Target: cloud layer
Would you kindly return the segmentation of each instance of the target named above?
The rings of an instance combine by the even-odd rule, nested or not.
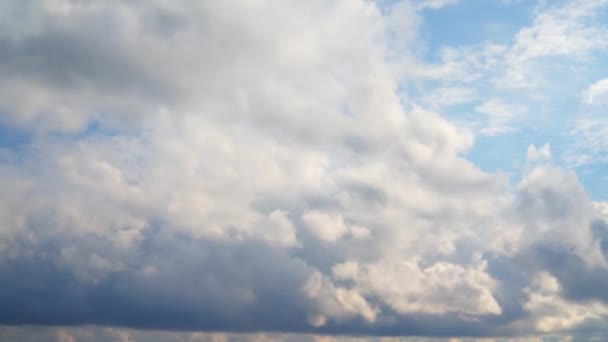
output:
[[[445,104],[475,99],[474,90],[441,88],[440,104],[427,97],[419,103],[409,100],[402,86],[437,69],[419,64],[415,50],[421,13],[454,3],[450,1],[371,2],[362,0],[260,1],[55,1],[25,2],[16,0],[0,3],[0,124],[7,137],[0,141],[0,325],[91,325],[161,330],[301,333],[394,336],[512,336],[601,330],[608,312],[608,203],[591,201],[574,173],[554,163],[549,146],[531,146],[517,182],[502,172],[485,172],[465,158],[475,142],[476,130],[456,123],[438,113]],[[582,17],[596,8],[586,1],[579,12],[553,8],[538,16],[532,28],[522,31],[503,61],[505,86],[521,85],[519,74],[533,58],[575,47],[545,39],[583,30],[588,40],[600,34],[576,26],[548,32],[556,16]],[[527,108],[491,98],[476,109],[490,118],[481,135],[502,132],[513,115],[526,114]],[[582,98],[590,104],[601,104],[602,81],[590,86]],[[587,41],[573,40],[584,50],[594,47]],[[531,40],[547,42],[546,49]]]

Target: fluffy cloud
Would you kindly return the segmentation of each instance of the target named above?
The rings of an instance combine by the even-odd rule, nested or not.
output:
[[[524,305],[524,309],[537,317],[534,323],[536,329],[542,332],[552,332],[570,329],[590,318],[600,319],[608,313],[608,307],[604,304],[600,302],[593,302],[582,304],[569,302],[563,299],[559,296],[560,286],[557,279],[546,273],[541,273],[535,278],[531,287],[525,289],[529,296],[528,300]]]
[[[419,312],[423,313],[442,314],[449,312],[460,312],[464,314],[478,315],[483,314],[500,314],[501,310],[492,293],[496,286],[496,282],[485,272],[486,264],[474,265],[466,269],[462,266],[449,263],[439,262],[421,270],[417,260],[383,260],[381,264],[360,265],[356,262],[349,262],[337,264],[333,267],[334,276],[340,280],[352,280],[359,291],[368,295],[380,298],[384,304],[399,313]],[[459,292],[462,296],[453,296]]]
[[[608,282],[605,254],[606,214],[602,203],[590,202],[574,174],[551,164],[549,149],[530,148],[529,167],[514,187],[504,173],[483,172],[463,156],[474,146],[474,133],[451,122],[435,111],[443,107],[405,104],[399,89],[403,74],[395,63],[413,56],[408,46],[394,46],[395,32],[405,44],[415,40],[414,24],[420,20],[416,3],[381,4],[364,0],[287,2],[235,0],[215,2],[182,1],[102,2],[60,0],[37,3],[8,0],[0,5],[0,69],[1,126],[24,133],[25,139],[7,142],[0,153],[0,324],[87,325],[167,330],[381,335],[486,336],[560,332],[605,317],[606,287],[594,287]],[[448,105],[470,91],[445,90]],[[503,114],[494,101],[478,107],[482,112]],[[110,334],[127,342],[135,333],[119,330]],[[427,1],[425,6],[438,7],[452,1]],[[60,330],[56,338],[69,341],[72,335]],[[412,69],[409,76],[427,72]]]

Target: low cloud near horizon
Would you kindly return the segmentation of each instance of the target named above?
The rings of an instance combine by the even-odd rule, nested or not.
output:
[[[493,341],[588,340],[608,333],[608,183],[608,122],[605,118],[607,76],[594,73],[608,47],[608,29],[602,22],[608,0],[539,1],[528,7],[517,1],[496,1],[497,9],[525,8],[528,22],[510,31],[507,24],[487,26],[488,32],[509,39],[441,42],[432,39],[432,28],[448,37],[449,27],[432,26],[436,17],[475,2],[464,0],[336,0],[281,1],[263,0],[169,1],[7,0],[0,5],[0,340],[201,341],[281,340],[322,341],[407,337],[414,341],[455,338]],[[456,26],[467,18],[452,14]]]

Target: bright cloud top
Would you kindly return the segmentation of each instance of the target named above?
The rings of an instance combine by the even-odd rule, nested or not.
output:
[[[432,46],[423,33],[434,14],[467,6],[466,1],[249,1],[15,1],[0,4],[0,175],[0,325],[92,325],[120,328],[183,331],[265,332],[386,336],[532,336],[546,334],[591,336],[605,333],[608,304],[608,203],[592,199],[576,174],[580,165],[601,165],[608,145],[592,145],[592,141],[607,141],[598,111],[608,109],[606,80],[590,77],[562,85],[557,67],[594,68],[608,44],[608,31],[598,19],[608,2],[581,0],[531,6],[529,25],[518,28],[509,41]],[[489,153],[521,158],[517,167],[496,167],[479,156]],[[529,127],[537,127],[542,137],[554,137],[557,131],[576,136],[577,143],[530,139]],[[566,92],[571,100],[575,121],[556,111]],[[499,150],[495,144],[506,137],[523,145],[521,151]],[[508,8],[524,5],[514,1],[494,5]],[[127,330],[107,335],[131,338]],[[73,337],[63,330],[56,334],[65,340]]]

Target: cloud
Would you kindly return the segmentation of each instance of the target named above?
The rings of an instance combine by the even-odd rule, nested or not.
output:
[[[598,163],[606,162],[605,152],[608,148],[608,121],[601,118],[586,118],[577,120],[570,134],[574,142],[570,145],[566,154],[566,159],[569,164],[576,166],[592,165]]]
[[[385,305],[400,313],[406,313],[417,312],[435,314],[443,314],[451,311],[474,315],[487,314],[500,314],[501,310],[492,293],[496,285],[495,281],[485,272],[485,264],[474,265],[468,269],[452,264],[439,262],[429,267],[421,269],[417,260],[386,260],[381,263],[359,265],[356,261],[337,264],[333,267],[334,276],[341,280],[352,280],[355,284],[355,288],[366,295],[380,298]],[[451,295],[456,291],[465,295],[459,298]],[[390,268],[393,272],[387,273]]]
[[[416,79],[440,81],[441,87],[468,88],[476,88],[477,92],[488,100],[500,94],[512,97],[515,91],[519,102],[528,101],[541,102],[558,90],[562,89],[563,85],[557,86],[557,81],[568,85],[573,76],[583,73],[596,74],[602,70],[601,65],[597,71],[591,68],[598,64],[598,57],[608,46],[607,34],[608,30],[602,17],[603,10],[608,6],[607,1],[557,1],[548,3],[540,2],[531,15],[531,23],[518,29],[512,39],[504,40],[491,40],[469,45],[440,45],[437,57],[438,62],[432,63],[419,62],[416,69],[402,71],[409,76]],[[411,69],[411,62],[406,69]]]
[[[430,93],[423,98],[424,104],[432,108],[441,109],[449,106],[465,104],[475,101],[479,95],[477,91],[473,88],[461,87],[441,87],[431,91]]]
[[[334,242],[347,232],[348,229],[344,222],[343,218],[339,215],[335,217],[316,211],[306,213],[302,216],[302,220],[312,233],[322,240],[330,242]]]
[[[458,4],[457,3],[461,1],[459,0],[423,0],[417,5],[421,8],[424,8],[437,9],[450,5]]]
[[[527,111],[526,107],[519,105],[511,105],[506,103],[499,99],[491,99],[474,108],[478,112],[487,115],[488,119],[487,127],[481,129],[481,134],[494,135],[507,132],[513,130],[513,128],[508,126],[509,122],[515,117]]]
[[[0,325],[98,326],[114,340],[137,340],[137,329],[198,332],[194,339],[229,339],[228,335],[243,333],[397,336],[509,336],[572,331],[592,320],[604,320],[606,268],[602,203],[590,201],[575,175],[552,164],[548,148],[530,148],[529,167],[515,186],[502,172],[485,172],[464,158],[475,144],[475,132],[456,125],[437,112],[443,106],[405,104],[399,90],[403,74],[395,71],[396,56],[411,58],[420,18],[415,5],[407,1],[385,7],[364,0],[287,2],[243,1],[200,2],[196,1],[96,2],[57,0],[37,6],[19,1],[3,2],[0,9],[0,51],[2,127],[25,131],[25,142],[6,146],[0,160]],[[499,99],[478,106],[496,127],[506,124],[514,110]],[[447,103],[470,92],[445,88]],[[537,284],[543,273],[557,284],[554,291]],[[79,332],[59,330],[55,337],[78,340]],[[492,47],[480,59],[491,59],[505,49]],[[459,50],[446,50],[446,59],[459,58]],[[438,74],[451,76],[458,66]],[[412,70],[409,75],[424,74],[429,70]],[[581,303],[594,302],[588,311]]]
[[[535,167],[541,163],[551,162],[552,158],[551,149],[549,144],[545,144],[545,145],[539,148],[533,145],[529,145],[527,153],[527,162],[531,163]]]
[[[608,42],[606,38],[606,26],[595,24],[601,11],[608,3],[604,1],[567,1],[556,6],[540,7],[532,25],[519,31],[515,38],[515,42],[510,48],[506,57],[506,73],[496,81],[499,86],[509,88],[538,88],[545,81],[538,71],[547,68],[546,63],[551,64],[550,58],[556,58],[555,60],[559,65],[559,57],[573,60],[586,61],[593,51],[600,51],[608,46]]]
[[[598,105],[606,103],[608,100],[608,79],[602,79],[592,84],[582,93],[583,103],[590,105]]]
[[[558,280],[546,273],[540,273],[536,278],[531,288],[526,289],[529,295],[529,299],[524,305],[524,309],[539,318],[534,322],[536,329],[542,332],[551,332],[570,329],[574,327],[582,322],[591,318],[600,319],[607,314],[608,308],[606,305],[600,302],[594,302],[582,304],[569,302],[559,297],[560,286]]]

